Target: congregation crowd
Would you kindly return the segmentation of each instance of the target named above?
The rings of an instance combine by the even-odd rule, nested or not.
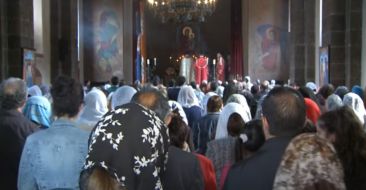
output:
[[[76,80],[66,76],[58,76],[50,87],[35,85],[29,88],[22,79],[10,78],[3,81],[0,86],[0,189],[34,190],[41,189],[124,190],[236,190],[240,189],[257,190],[283,189],[290,190],[351,190],[366,189],[366,118],[364,90],[359,86],[348,87],[328,84],[318,87],[313,81],[302,85],[290,84],[279,84],[274,81],[251,82],[249,75],[242,81],[204,81],[200,84],[188,83],[183,75],[168,82],[167,87],[161,84],[159,77],[155,77],[150,83],[142,84],[138,81],[131,85],[123,84],[117,77],[113,77],[109,84],[99,86],[83,85]]]

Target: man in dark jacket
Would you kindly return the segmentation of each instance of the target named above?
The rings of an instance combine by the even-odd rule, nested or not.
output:
[[[9,190],[13,189],[17,189],[17,180],[19,163],[24,144],[27,136],[36,131],[39,128],[33,123],[23,116],[22,109],[25,104],[27,96],[27,88],[25,83],[23,80],[16,78],[9,78],[1,83],[0,88],[0,136],[0,180],[1,188]]]
[[[234,165],[230,170],[224,185],[224,190],[241,189],[270,190],[272,189],[275,176],[284,152],[292,138],[298,134],[304,126],[306,117],[305,112],[305,105],[303,97],[299,93],[292,89],[284,87],[278,87],[269,92],[265,98],[262,105],[263,115],[262,114],[263,129],[266,139],[265,144],[250,158]]]
[[[215,95],[215,96],[210,97],[207,104],[207,115],[206,115],[197,121],[193,126],[193,140],[195,148],[197,153],[204,155],[205,155],[207,148],[207,143],[215,138],[216,127],[223,104],[222,100],[219,96]]]

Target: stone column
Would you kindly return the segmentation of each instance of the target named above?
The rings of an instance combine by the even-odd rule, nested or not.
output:
[[[362,34],[362,51],[361,56],[362,54],[362,60],[361,73],[365,73],[361,75],[361,83],[362,87],[366,86],[366,52],[366,0],[363,0],[362,17],[362,29],[363,27]]]
[[[79,77],[77,54],[77,1],[71,0],[53,0],[50,2],[51,18],[51,79],[54,80],[58,75],[62,74],[71,76],[78,79]]]

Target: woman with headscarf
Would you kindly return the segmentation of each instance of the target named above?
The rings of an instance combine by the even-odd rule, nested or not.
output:
[[[213,162],[215,169],[217,185],[219,190],[224,185],[220,182],[224,181],[226,176],[221,176],[221,172],[226,168],[229,168],[235,161],[235,145],[236,141],[235,137],[239,136],[240,132],[244,126],[249,120],[246,114],[244,107],[237,103],[232,102],[225,105],[219,117],[219,118],[216,130],[215,140],[208,142],[207,147],[206,156]]]
[[[326,101],[326,111],[331,111],[339,108],[343,106],[343,104],[342,100],[338,95],[334,94],[333,94],[329,96]]]
[[[23,112],[24,116],[41,127],[42,128],[46,128],[50,127],[52,121],[51,116],[52,116],[52,112],[51,105],[47,98],[46,98],[42,96],[33,96],[29,98],[28,98],[27,102],[23,110]]]
[[[33,85],[32,87],[28,88],[28,95],[29,97],[34,96],[42,96],[42,92],[39,86],[37,85]]]
[[[106,95],[100,90],[94,87],[91,91],[86,94],[84,101],[84,107],[82,111],[78,120],[77,121],[78,127],[84,130],[91,131],[96,124],[102,117],[102,116],[108,112],[107,101]]]
[[[349,107],[345,106],[336,110],[328,112],[324,114],[319,118],[318,125],[318,135],[322,137],[328,141],[328,142],[332,143],[342,164],[344,173],[344,179],[346,186],[348,190],[366,189],[366,133],[364,132],[361,124],[352,110]],[[331,178],[333,182],[334,181],[339,181]]]
[[[364,104],[362,100],[357,94],[350,92],[345,95],[343,99],[343,104],[350,107],[354,112],[357,116],[363,126],[365,125],[365,121],[366,113],[364,106]]]
[[[117,106],[121,106],[122,105],[130,102],[133,96],[137,91],[133,87],[127,86],[124,86],[120,87],[114,92],[113,93],[111,101],[111,108],[112,110],[116,108]]]
[[[201,117],[202,109],[200,108],[198,99],[195,94],[193,88],[190,86],[183,86],[180,90],[178,95],[177,102],[181,104],[186,114],[188,122],[188,124],[191,128],[193,127],[193,123],[200,119]]]
[[[89,146],[89,150],[81,176],[80,185],[81,189],[98,189],[92,185],[113,181],[113,185],[128,190],[159,190],[163,189],[161,178],[166,166],[168,155],[167,155],[169,143],[168,129],[154,112],[138,104],[130,103],[121,106],[111,112],[107,113],[97,125],[92,133]],[[103,171],[104,175],[97,175],[97,171]]]
[[[243,120],[250,121],[252,119],[251,112],[250,108],[245,97],[243,95],[239,94],[234,94],[232,95],[228,98],[226,103],[235,102],[241,105],[245,110],[245,119]]]

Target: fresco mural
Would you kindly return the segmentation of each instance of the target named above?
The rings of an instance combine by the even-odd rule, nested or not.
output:
[[[249,74],[253,79],[268,80],[274,79],[277,80],[287,80],[289,66],[286,62],[287,47],[288,19],[288,0],[258,0],[254,1],[250,1],[249,4],[250,15],[249,26],[250,30],[249,31],[249,62],[248,64]]]

